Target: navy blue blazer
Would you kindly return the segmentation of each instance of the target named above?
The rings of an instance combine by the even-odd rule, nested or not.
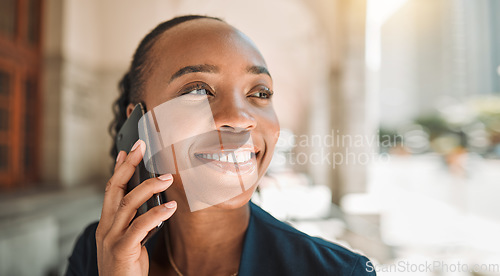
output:
[[[311,237],[276,219],[256,205],[250,201],[250,218],[245,237],[238,275],[242,276],[251,275],[338,275],[346,276],[353,275],[377,275],[369,267],[367,258],[338,245],[316,237]],[[95,233],[97,226],[97,222],[88,226],[78,240],[70,257],[66,275],[98,275],[96,250]],[[146,244],[148,252],[152,253],[155,237]]]

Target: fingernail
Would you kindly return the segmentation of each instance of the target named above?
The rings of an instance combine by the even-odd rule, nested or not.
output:
[[[167,181],[172,179],[173,178],[171,174],[164,174],[159,176],[158,175],[158,179],[162,180],[163,181]]]
[[[137,140],[135,144],[133,146],[131,150],[132,151],[136,150],[140,145],[141,144],[141,140],[139,140],[141,139]]]
[[[175,208],[177,204],[176,201],[171,201],[165,204],[166,209],[167,208],[171,209]]]
[[[122,153],[122,151],[120,151],[117,156],[116,159],[115,163],[116,161],[117,163],[120,158]]]

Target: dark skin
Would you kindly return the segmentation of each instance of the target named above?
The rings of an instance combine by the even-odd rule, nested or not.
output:
[[[245,233],[248,226],[250,213],[248,203],[259,182],[239,195],[223,203],[195,212],[190,211],[181,179],[175,174],[173,180],[149,179],[128,194],[124,195],[124,188],[142,157],[146,145],[140,142],[140,146],[127,156],[123,151],[118,156],[115,171],[107,186],[101,219],[96,235],[98,250],[98,264],[100,275],[177,275],[169,263],[164,239],[170,238],[172,258],[183,275],[231,275],[238,271]],[[255,147],[259,180],[263,176],[271,160],[279,129],[279,124],[272,105],[272,80],[267,71],[264,59],[250,40],[228,24],[210,19],[198,19],[182,23],[162,33],[147,56],[150,61],[141,98],[149,110],[180,95],[189,84],[200,83],[204,88],[193,93],[207,93],[215,124],[217,128],[250,132]],[[157,206],[128,225],[139,206],[155,193],[165,191],[171,206]],[[149,264],[146,248],[140,246],[140,242],[145,235],[160,222],[169,219],[156,246]],[[211,70],[176,74],[181,67],[210,64]],[[129,115],[134,107],[132,103],[128,108]]]

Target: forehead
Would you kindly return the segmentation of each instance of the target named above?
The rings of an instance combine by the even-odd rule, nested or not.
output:
[[[175,70],[187,65],[200,64],[212,64],[223,67],[238,64],[242,66],[254,65],[265,66],[265,61],[251,40],[241,32],[226,23],[211,19],[197,19],[181,23],[164,32],[152,47],[151,56],[153,62],[157,62],[157,65],[166,69]]]

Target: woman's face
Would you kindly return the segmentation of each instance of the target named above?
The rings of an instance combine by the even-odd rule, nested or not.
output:
[[[193,211],[214,205],[226,208],[233,208],[241,206],[249,200],[271,161],[279,130],[279,124],[272,105],[272,81],[263,58],[251,41],[241,33],[225,23],[210,19],[198,19],[182,23],[164,32],[153,45],[148,55],[149,66],[144,70],[143,100],[148,110],[154,110],[157,122],[156,129],[160,131],[163,140],[167,139],[175,148],[176,172],[174,184],[167,192],[167,198],[170,193],[185,194]],[[194,209],[190,197],[204,202]]]

